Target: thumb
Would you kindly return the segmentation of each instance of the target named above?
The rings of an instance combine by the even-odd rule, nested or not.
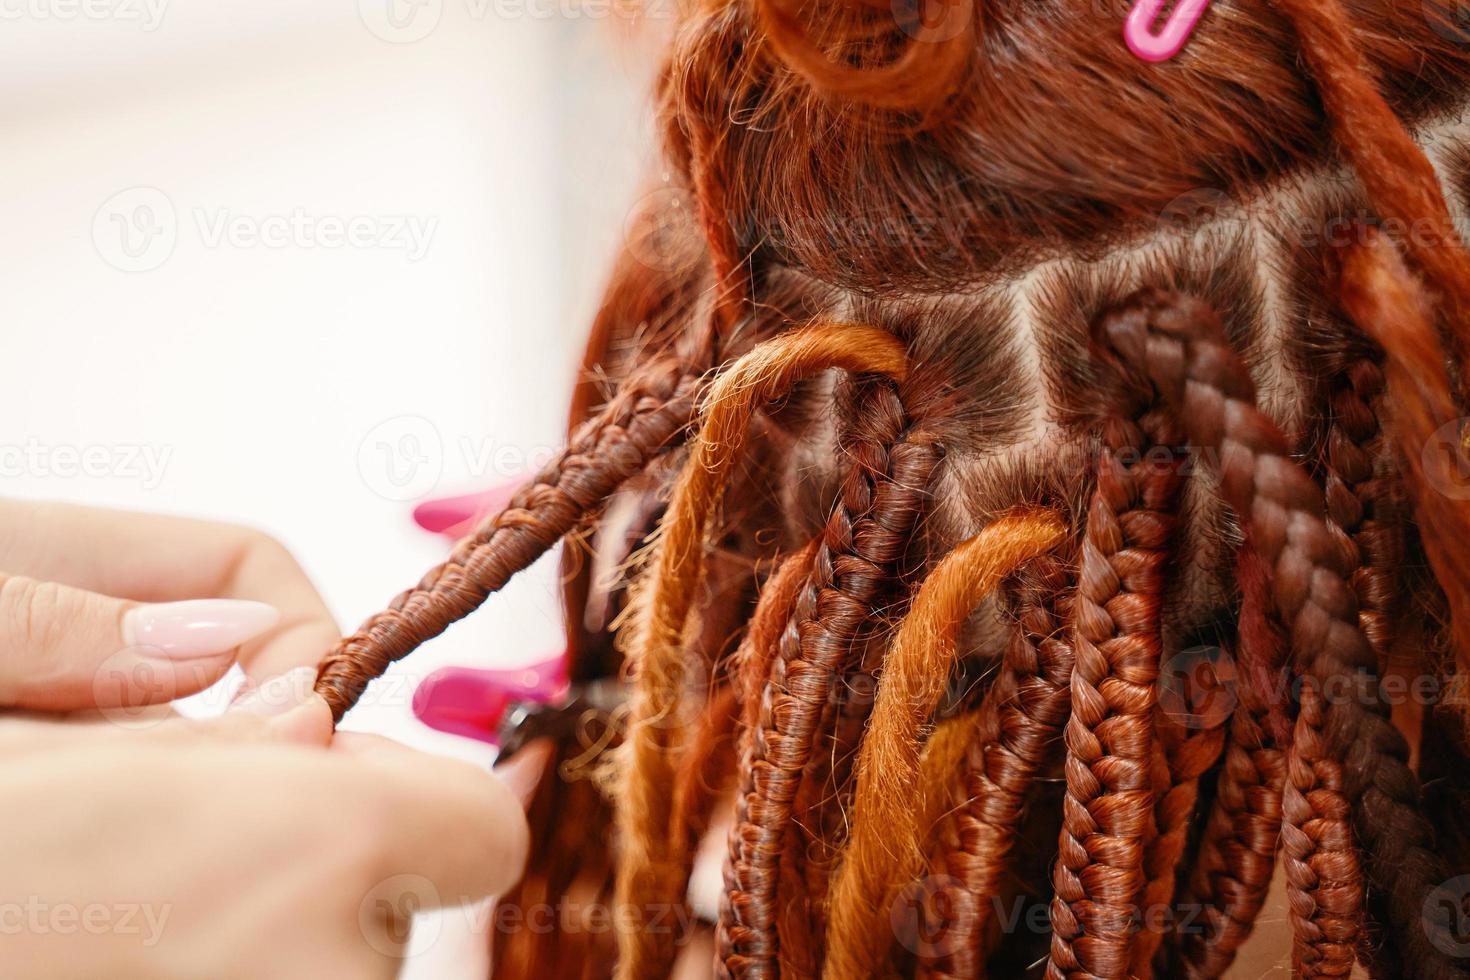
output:
[[[252,601],[209,599],[144,605],[54,583],[13,576],[0,576],[0,706],[52,711],[159,704],[203,690],[223,676],[235,660],[237,646],[272,627],[280,617],[274,607]]]

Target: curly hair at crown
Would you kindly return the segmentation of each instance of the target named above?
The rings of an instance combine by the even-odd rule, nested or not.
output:
[[[1470,871],[1466,695],[1470,677],[1470,503],[1459,468],[1470,401],[1470,257],[1460,239],[1470,204],[1470,41],[1450,0],[1214,0],[1174,58],[1143,61],[1122,40],[1127,5],[1040,0],[704,0],[683,5],[656,88],[665,178],[645,222],[662,240],[625,244],[589,338],[566,450],[437,567],[324,659],[317,686],[341,716],[374,678],[562,541],[572,680],[623,679],[620,742],[592,781],[562,765],[585,748],[568,736],[530,804],[536,845],[526,877],[504,906],[554,908],[544,928],[495,936],[497,977],[941,977],[1224,977],[1267,909],[1289,925],[1291,942],[1268,952],[1300,976],[1445,979],[1470,973],[1453,879]]]

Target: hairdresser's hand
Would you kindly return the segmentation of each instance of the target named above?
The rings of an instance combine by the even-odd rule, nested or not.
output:
[[[237,657],[252,684],[297,667],[315,664],[338,637],[337,626],[304,573],[284,547],[264,535],[239,527],[173,517],[115,512],[55,504],[0,500],[0,707],[51,711],[161,703],[202,690],[223,676]]]
[[[521,873],[529,840],[520,803],[499,779],[465,764],[428,756],[370,736],[339,733],[329,749],[330,713],[318,696],[302,692],[293,708],[277,683],[271,697],[204,723],[174,719],[127,736],[42,718],[25,725],[0,723],[0,797],[6,806],[0,836],[0,959],[6,979],[176,977],[388,979],[396,974],[412,910],[476,899],[505,890]]]

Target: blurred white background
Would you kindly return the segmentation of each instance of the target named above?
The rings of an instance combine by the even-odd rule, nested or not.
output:
[[[0,0],[0,296],[5,342],[0,364],[0,488],[12,495],[191,515],[256,525],[288,544],[348,630],[441,558],[447,545],[410,523],[413,502],[514,479],[557,447],[583,335],[651,151],[648,93],[659,7],[637,18],[621,0],[21,0]],[[552,565],[546,560],[480,611],[396,669],[414,679],[445,663],[512,665],[550,652],[561,638]],[[349,721],[433,750],[484,758],[473,744],[427,731],[411,719],[406,683],[390,684]],[[406,975],[476,975],[445,936]]]

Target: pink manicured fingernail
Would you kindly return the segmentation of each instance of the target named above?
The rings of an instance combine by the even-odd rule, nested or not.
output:
[[[205,599],[141,605],[124,614],[123,637],[128,646],[146,647],[157,654],[175,659],[185,659],[223,653],[272,628],[281,619],[278,610],[267,604],[249,600]]]
[[[282,714],[304,703],[313,692],[314,682],[317,672],[315,667],[301,666],[273,678],[236,700],[229,710],[264,716],[272,716]]]

